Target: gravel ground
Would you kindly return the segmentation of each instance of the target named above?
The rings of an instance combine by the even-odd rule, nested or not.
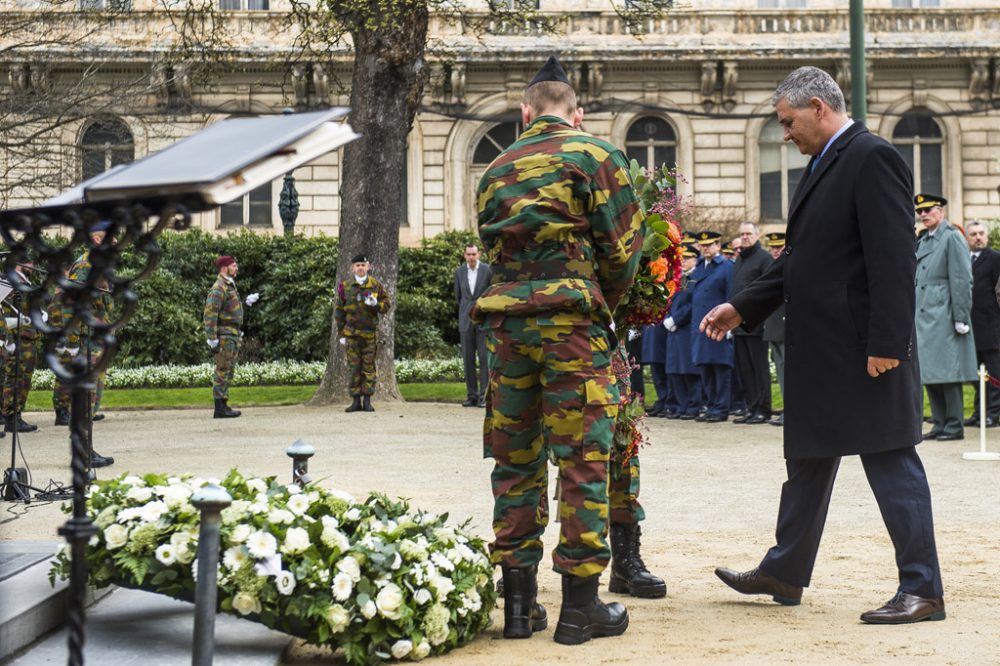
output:
[[[895,627],[862,626],[857,615],[890,599],[896,586],[892,548],[858,460],[846,458],[840,472],[813,581],[800,606],[789,608],[733,593],[713,576],[713,567],[753,568],[772,541],[779,490],[784,474],[779,427],[708,424],[652,419],[648,427],[650,444],[642,453],[644,522],[643,553],[649,568],[667,579],[668,597],[660,600],[638,600],[603,594],[627,602],[632,622],[626,635],[567,649],[550,640],[560,604],[559,579],[547,566],[540,574],[540,599],[550,611],[550,629],[528,641],[501,640],[502,615],[497,611],[493,626],[471,645],[435,661],[476,665],[515,664],[799,663],[822,660],[829,664],[875,664],[897,659],[926,664],[997,664],[996,637],[1000,631],[1000,592],[995,577],[1000,565],[1000,463],[962,461],[961,452],[978,448],[978,431],[968,431],[975,440],[923,444],[920,449],[931,483],[948,616],[947,621]],[[212,420],[210,410],[114,412],[94,427],[97,451],[117,458],[116,466],[98,471],[102,479],[121,472],[184,471],[221,478],[233,465],[248,473],[289,475],[291,465],[283,450],[300,436],[318,450],[309,470],[321,483],[360,496],[373,489],[412,499],[415,506],[449,514],[457,521],[471,516],[474,531],[490,534],[489,462],[481,459],[481,410],[434,404],[376,404],[376,414],[344,414],[341,408],[276,407],[247,409],[239,420]],[[53,427],[48,414],[26,414],[26,420],[42,424],[38,432],[21,436],[22,451],[37,486],[51,479],[68,483],[67,429]],[[1,539],[54,539],[65,518],[56,504],[4,504],[0,520]],[[288,664],[337,663],[328,653],[299,645],[288,657]],[[1000,429],[987,431],[989,450],[1000,451]],[[557,523],[546,534],[547,544],[555,543]],[[9,437],[0,441],[0,449],[9,457]]]

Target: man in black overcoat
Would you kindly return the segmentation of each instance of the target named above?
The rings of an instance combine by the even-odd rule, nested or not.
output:
[[[746,415],[734,419],[734,423],[756,424],[767,423],[771,416],[771,382],[766,343],[763,339],[763,323],[752,330],[736,329],[734,333],[735,362],[746,401]],[[740,254],[734,266],[732,293],[737,294],[763,274],[774,261],[770,255],[759,243],[759,228],[753,222],[744,222],[740,227]]]
[[[467,398],[462,406],[468,407],[485,406],[485,399],[488,382],[487,351],[485,345],[485,334],[482,328],[470,319],[470,310],[476,301],[491,283],[491,267],[480,260],[480,250],[476,244],[468,244],[464,250],[464,263],[456,269],[454,283],[455,298],[458,306],[460,340],[467,391]]]
[[[987,228],[981,222],[973,222],[966,228],[973,274],[972,311],[971,318],[976,350],[977,365],[982,363],[990,376],[1000,379],[1000,305],[997,288],[1000,283],[1000,253],[990,248]],[[987,383],[986,400],[986,427],[998,427],[1000,416],[1000,389]],[[979,407],[980,403],[979,382],[975,382],[975,397],[972,416],[964,422],[968,426],[976,426],[980,424]]]
[[[786,381],[784,447],[788,479],[782,486],[775,541],[757,568],[744,573],[720,568],[715,573],[731,587],[744,594],[766,594],[782,605],[798,605],[804,587],[809,585],[840,460],[844,455],[859,455],[895,549],[899,578],[898,591],[883,607],[861,614],[863,623],[892,624],[945,619],[943,592],[934,535],[929,486],[915,446],[921,439],[921,389],[914,328],[914,278],[916,266],[911,172],[894,147],[847,117],[843,95],[831,76],[815,67],[801,67],[781,82],[772,99],[785,134],[811,161],[790,202],[785,252],[755,283],[706,315],[700,325],[708,337],[719,339],[738,325],[753,329],[783,302],[786,307]]]

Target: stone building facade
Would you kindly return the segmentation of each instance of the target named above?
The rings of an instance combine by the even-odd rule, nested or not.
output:
[[[539,0],[540,13],[559,28],[551,35],[530,22],[491,26],[495,34],[473,34],[448,16],[432,15],[428,58],[432,73],[409,141],[406,192],[388,193],[386,205],[399,209],[401,243],[412,244],[446,230],[474,229],[474,190],[484,168],[520,131],[518,105],[524,85],[547,55],[556,53],[569,69],[586,110],[584,128],[619,145],[644,165],[676,163],[685,179],[678,188],[692,199],[701,217],[760,220],[773,229],[783,225],[790,195],[807,161],[791,144],[784,144],[769,102],[774,87],[793,68],[808,63],[830,71],[850,99],[849,20],[845,2],[834,0],[691,0],[633,35],[606,0]],[[0,48],[0,95],[25,95],[40,85],[55,89],[83,73],[88,62],[114,63],[100,76],[127,75],[143,83],[129,100],[59,126],[40,139],[53,145],[46,160],[13,164],[5,157],[4,205],[23,207],[114,164],[147,155],[223,117],[347,104],[351,57],[346,50],[312,61],[294,58],[284,0],[217,0],[216,21],[242,53],[216,68],[163,56],[177,29],[156,0],[80,0],[86,8],[124,2],[129,9],[100,24],[94,11],[51,13],[39,22],[42,32],[97,24],[82,39],[60,49]],[[868,0],[866,7],[868,127],[895,144],[913,168],[916,191],[938,191],[951,200],[949,216],[955,222],[1000,218],[1000,6],[996,0]],[[340,155],[331,154],[295,171],[300,208],[296,228],[309,234],[338,232]],[[280,231],[278,180],[196,221],[205,230],[222,233],[242,227]],[[33,169],[57,174],[57,182],[38,192],[17,179]],[[35,0],[18,0],[29,13]]]

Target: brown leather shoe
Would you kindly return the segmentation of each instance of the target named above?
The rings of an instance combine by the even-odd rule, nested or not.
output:
[[[878,609],[865,612],[860,617],[861,621],[870,624],[898,624],[913,623],[926,620],[935,621],[944,620],[946,616],[943,598],[924,598],[899,591],[887,604]]]
[[[727,568],[717,568],[714,573],[724,582],[736,591],[745,594],[762,594],[771,595],[774,601],[783,605],[799,605],[803,588],[784,583],[756,568],[750,571],[741,573]]]

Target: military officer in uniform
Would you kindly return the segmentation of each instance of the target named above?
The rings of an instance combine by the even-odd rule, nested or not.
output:
[[[712,340],[699,331],[696,325],[692,330],[692,352],[694,363],[699,369],[706,400],[706,413],[697,419],[709,422],[722,422],[727,420],[731,404],[732,386],[732,371],[734,363],[734,349],[731,335],[720,341]],[[698,243],[702,249],[703,257],[699,262],[692,276],[694,286],[692,296],[692,320],[697,324],[714,307],[727,301],[732,291],[733,264],[721,256],[720,233],[712,231],[703,231],[698,234]]]
[[[214,418],[233,418],[241,416],[241,411],[230,408],[228,404],[230,386],[234,373],[242,336],[243,306],[235,282],[239,269],[237,261],[232,255],[219,256],[215,263],[218,273],[217,278],[207,297],[203,315],[204,330],[208,345],[215,355],[215,367],[213,378]],[[257,294],[250,294],[247,299],[248,306],[256,301]]]
[[[784,335],[785,307],[782,303],[765,321],[762,336],[770,351],[770,359],[774,366],[780,392],[784,400]],[[785,234],[781,232],[772,232],[765,235],[765,244],[773,260],[777,261],[784,249],[785,241]],[[776,415],[769,423],[779,427],[784,426],[783,413]]]
[[[1000,284],[1000,253],[990,248],[988,229],[980,222],[974,222],[967,227],[967,233],[973,276],[972,311],[971,318],[976,350],[977,363],[985,366],[987,372],[991,377],[1000,379],[1000,306],[998,302],[997,289]],[[1000,418],[1000,389],[987,382],[986,387],[986,427],[998,427]],[[972,415],[965,422],[965,426],[978,426],[980,422],[979,408],[980,404],[979,381],[974,382],[975,396]]]
[[[376,383],[377,328],[379,315],[387,312],[390,306],[388,295],[382,284],[369,274],[370,266],[367,255],[361,252],[352,258],[352,277],[342,281],[337,285],[335,312],[335,318],[340,344],[344,347],[351,376],[349,389],[352,397],[352,404],[344,410],[349,413],[358,411],[375,412],[371,399]]]
[[[628,161],[619,149],[578,129],[584,116],[565,72],[553,56],[528,84],[521,107],[525,132],[488,167],[480,183],[477,198],[479,232],[493,271],[492,283],[473,308],[473,319],[485,325],[490,356],[490,386],[484,430],[484,448],[495,460],[491,486],[495,497],[492,560],[502,568],[504,587],[504,637],[527,638],[547,625],[545,611],[537,602],[537,566],[542,557],[541,537],[547,523],[547,449],[559,467],[561,539],[553,554],[554,569],[562,575],[562,602],[555,641],[574,645],[596,637],[622,634],[628,626],[628,613],[620,603],[603,604],[598,595],[600,573],[608,566],[609,466],[619,395],[611,369],[612,342],[608,339],[612,312],[633,280],[640,258],[642,215],[629,175]]]
[[[685,245],[682,262],[683,279],[681,288],[675,296],[670,313],[663,322],[663,326],[668,332],[666,363],[666,370],[668,379],[679,404],[677,418],[684,420],[693,420],[698,417],[702,407],[702,392],[699,369],[694,364],[691,346],[692,336],[691,330],[692,318],[692,293],[694,286],[692,275],[700,255],[697,246],[693,242]]]
[[[976,380],[975,342],[971,333],[972,315],[972,271],[967,244],[962,233],[945,219],[944,207],[948,202],[939,195],[920,193],[914,199],[916,212],[928,233],[917,241],[916,300],[916,328],[921,380],[926,389],[933,421],[932,429],[923,435],[925,439],[958,440],[964,437],[964,411],[962,382]]]

